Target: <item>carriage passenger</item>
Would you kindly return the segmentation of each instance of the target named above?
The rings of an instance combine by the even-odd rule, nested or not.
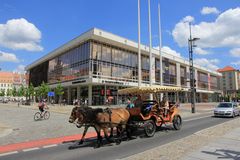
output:
[[[169,101],[168,101],[166,96],[163,96],[163,97],[161,104],[161,108],[162,106],[164,113],[165,118],[166,117],[168,109],[169,109]]]
[[[132,103],[131,98],[128,98],[127,101],[127,109],[135,108],[133,107],[135,106],[134,103]]]

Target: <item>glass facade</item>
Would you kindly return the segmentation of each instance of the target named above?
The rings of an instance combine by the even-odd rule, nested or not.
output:
[[[168,59],[164,59],[163,62],[163,81],[164,85],[176,85],[176,64],[174,64],[170,62],[169,61]]]
[[[43,82],[51,84],[54,84],[58,82],[64,82],[92,78],[101,78],[115,81],[104,82],[107,84],[91,84],[92,88],[92,96],[91,100],[93,105],[104,105],[106,101],[106,98],[111,97],[111,104],[126,103],[126,96],[122,95],[117,95],[117,90],[120,88],[127,87],[113,82],[133,82],[137,83],[138,79],[138,54],[135,52],[93,40],[89,40],[81,44],[50,60],[30,69],[30,81],[34,86],[38,86]],[[175,62],[166,58],[163,58],[163,85],[169,85],[173,86],[177,85],[177,66]],[[80,94],[77,90],[76,81],[75,81],[71,83],[76,86],[70,86],[70,90],[65,88],[63,97],[70,103],[79,96],[88,101],[89,96],[88,85],[80,86]],[[143,54],[141,55],[142,79],[142,83],[149,83],[149,69],[150,67],[149,56]],[[198,72],[198,88],[208,90],[208,83],[209,78],[207,73]],[[180,71],[181,87],[187,87],[187,78],[190,75],[187,72],[186,66],[180,66]],[[160,79],[160,64],[159,59],[155,56],[155,83],[159,85]],[[219,90],[219,77],[211,76],[210,79],[210,86],[211,90]],[[185,92],[181,92],[178,99],[182,102],[189,102],[190,93]],[[173,94],[169,94],[169,98],[174,101],[177,95]],[[198,95],[198,101],[202,101],[200,99],[206,99],[206,96]],[[70,100],[69,98],[70,93]]]
[[[186,67],[181,66],[180,69],[180,74],[181,82],[181,86],[185,86],[186,88],[187,84],[187,76]]]
[[[48,75],[48,83],[53,84],[51,83],[56,83],[59,81],[63,82],[80,78],[84,76],[88,76],[89,72],[89,68],[90,48],[90,42],[86,42],[75,48],[70,50],[63,54],[50,60],[49,62]]]
[[[48,82],[48,78],[46,73],[47,73],[49,65],[48,61],[46,62],[45,62],[31,69],[29,73],[29,83],[32,83],[34,87],[36,87],[40,85],[41,85],[42,82],[46,83]]]
[[[210,76],[210,89],[213,90],[219,90],[218,78],[215,76]]]
[[[204,73],[198,71],[198,88],[201,89],[207,89],[208,91],[208,74]]]
[[[123,80],[136,82],[138,78],[137,71],[137,65],[138,67],[137,58],[137,54],[133,52],[114,47],[94,41],[92,41],[91,44],[92,49],[91,64],[91,69],[90,71],[94,78],[95,77],[100,76],[105,78],[117,80]],[[141,57],[143,58],[142,63],[143,68],[142,71],[145,71],[147,67],[147,62],[148,62],[145,57]],[[149,78],[148,74],[143,74],[141,79],[149,79]]]

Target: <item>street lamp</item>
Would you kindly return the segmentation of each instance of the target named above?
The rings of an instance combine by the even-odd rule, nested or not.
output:
[[[195,85],[196,85],[195,74],[193,63],[193,47],[195,47],[197,46],[193,43],[196,41],[200,39],[201,38],[192,38],[191,31],[191,22],[189,22],[190,38],[188,40],[189,54],[189,58],[190,74],[190,79],[191,95],[191,109],[192,113],[195,113],[195,106],[196,92]]]

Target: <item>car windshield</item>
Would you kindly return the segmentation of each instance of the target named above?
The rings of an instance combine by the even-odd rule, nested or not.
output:
[[[221,103],[216,107],[219,108],[232,108],[232,104],[230,103]]]

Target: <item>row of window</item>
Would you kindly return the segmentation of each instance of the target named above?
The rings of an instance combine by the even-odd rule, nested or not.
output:
[[[0,86],[3,87],[12,87],[14,85],[10,84],[1,84]]]
[[[93,41],[88,41],[75,48],[70,50],[63,54],[50,60],[46,68],[44,64],[44,66],[35,67],[32,71],[38,71],[34,73],[30,71],[31,81],[35,80],[38,83],[43,82],[39,73],[46,73],[47,72],[40,71],[43,67],[47,71],[48,75],[42,77],[47,78],[47,83],[55,83],[59,81],[67,81],[77,79],[83,76],[89,76],[89,73],[97,76],[114,77],[132,80],[138,80],[138,68],[137,53]],[[163,84],[169,84],[176,85],[177,74],[176,71],[176,64],[172,63],[167,59],[163,57]],[[149,57],[142,54],[141,60],[142,74],[142,81],[149,81]],[[207,88],[208,80],[208,75],[204,73],[198,72],[198,84],[200,88]],[[181,83],[182,87],[187,85],[187,79],[189,79],[189,74],[184,66],[180,66],[180,71]],[[155,80],[157,83],[160,82],[160,63],[158,58],[155,58]],[[217,77],[211,79],[211,87],[217,88],[218,86]]]

